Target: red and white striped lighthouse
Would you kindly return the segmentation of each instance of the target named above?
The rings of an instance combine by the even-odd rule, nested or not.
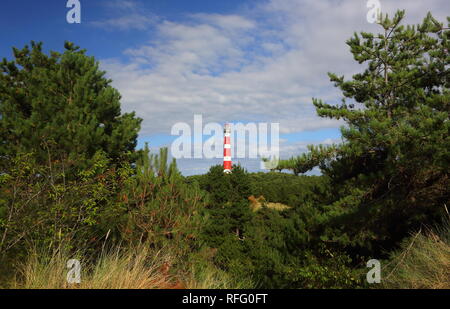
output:
[[[232,168],[231,151],[231,144],[230,140],[231,134],[231,125],[227,123],[224,127],[224,157],[223,161],[224,173],[231,173]]]

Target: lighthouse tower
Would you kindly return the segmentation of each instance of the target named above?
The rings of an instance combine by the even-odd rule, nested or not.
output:
[[[223,161],[224,173],[231,173],[232,168],[231,151],[231,144],[230,140],[231,134],[231,125],[227,123],[224,127],[224,157]]]

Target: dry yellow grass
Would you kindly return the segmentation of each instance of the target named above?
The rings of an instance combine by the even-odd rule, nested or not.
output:
[[[18,289],[186,289],[231,289],[251,287],[251,282],[237,281],[224,272],[216,268],[212,264],[193,265],[189,271],[179,271],[172,275],[171,266],[175,260],[181,258],[171,255],[171,249],[157,251],[151,250],[143,244],[134,248],[128,248],[107,250],[94,262],[87,261],[85,253],[79,252],[75,254],[69,254],[65,249],[52,253],[44,250],[36,250],[31,253],[25,263],[21,265],[19,274],[8,287]],[[67,263],[71,259],[78,259],[81,264],[81,282],[77,284],[68,284],[67,279],[68,270]]]
[[[265,206],[271,209],[277,210],[279,211],[283,211],[291,208],[290,206],[280,203],[274,203],[268,202]]]
[[[153,252],[144,246],[140,246],[133,249],[122,250],[116,249],[106,252],[95,263],[86,265],[82,262],[87,260],[82,254],[78,254],[70,256],[63,251],[60,251],[50,255],[42,252],[35,252],[29,256],[27,262],[22,265],[20,278],[15,280],[12,285],[13,288],[36,289],[155,289],[170,288],[177,286],[177,282],[168,273],[168,265],[170,265],[171,257],[160,252]],[[69,284],[67,281],[67,272],[68,274],[67,261],[70,259],[79,259],[81,263],[81,283],[77,284]]]
[[[420,232],[406,242],[402,251],[396,254],[389,266],[385,269],[386,277],[383,281],[384,287],[389,288],[424,289],[450,289],[450,229],[447,227],[443,232],[438,234],[431,232],[426,234]]]
[[[265,207],[279,211],[283,211],[288,209],[292,207],[289,206],[281,203],[277,203],[267,202],[264,196],[259,196],[261,197],[255,198],[253,195],[248,198],[249,202],[250,200],[250,205],[251,209],[255,212],[259,210],[263,207]]]

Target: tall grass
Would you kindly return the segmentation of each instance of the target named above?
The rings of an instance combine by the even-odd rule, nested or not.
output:
[[[220,289],[243,288],[251,286],[250,282],[234,280],[227,274],[208,263],[194,264],[184,263],[184,266],[189,265],[187,270],[171,268],[180,258],[173,254],[173,250],[168,249],[156,251],[143,244],[135,247],[121,248],[115,248],[103,251],[99,257],[93,258],[85,252],[81,251],[69,254],[69,250],[63,249],[52,251],[35,249],[31,251],[25,262],[20,265],[18,273],[9,285],[10,288],[23,289],[185,289]],[[78,259],[81,264],[81,283],[68,283],[67,278],[68,271],[67,262],[71,259]]]
[[[70,289],[74,288],[85,289],[153,289],[170,288],[176,285],[176,278],[168,273],[172,257],[162,251],[153,251],[142,245],[136,247],[127,249],[117,248],[104,251],[98,259],[93,260],[85,252],[78,252],[74,254],[68,254],[68,251],[63,249],[50,253],[43,250],[35,250],[31,252],[26,262],[21,265],[19,273],[12,284],[14,288],[37,289]],[[81,264],[81,282],[77,284],[71,284],[67,282],[67,261],[71,259],[78,259]]]
[[[192,267],[190,274],[185,283],[185,287],[189,289],[245,289],[254,288],[254,284],[250,279],[240,278],[234,278],[225,272],[211,265],[209,265],[202,267]]]
[[[424,232],[420,231],[403,243],[402,249],[394,253],[390,264],[383,271],[386,276],[383,280],[383,286],[386,288],[427,289],[450,289],[450,223],[436,231],[430,231]]]

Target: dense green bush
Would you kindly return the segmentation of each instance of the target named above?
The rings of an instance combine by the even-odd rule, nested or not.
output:
[[[212,166],[208,173],[200,180],[201,187],[209,193],[209,202],[203,213],[208,219],[208,223],[202,232],[202,240],[210,247],[217,249],[215,260],[218,265],[227,270],[235,257],[242,255],[242,250],[241,239],[245,238],[246,232],[246,223],[252,218],[252,213],[248,205],[247,197],[250,195],[250,181],[248,175],[244,169],[239,166],[233,166],[233,172],[229,174],[224,173],[222,165]]]
[[[167,149],[162,149],[159,155],[150,154],[147,148],[140,154],[135,167],[126,162],[114,168],[103,152],[99,151],[91,161],[92,165],[81,170],[67,161],[49,160],[49,165],[41,165],[37,163],[33,154],[18,155],[0,177],[0,253],[2,277],[6,278],[8,272],[13,271],[17,265],[23,261],[28,253],[40,248],[48,252],[64,250],[68,253],[82,251],[95,259],[100,256],[105,247],[132,246],[144,244],[156,251],[163,249],[178,259],[173,259],[174,267],[187,268],[188,255],[199,250],[200,244],[197,239],[204,225],[204,218],[199,215],[205,204],[205,194],[198,186],[186,184],[184,178],[178,171],[174,162],[167,164]],[[66,172],[77,177],[66,177]]]
[[[355,267],[355,262],[340,248],[328,244],[320,238],[323,223],[328,214],[326,208],[321,207],[329,198],[328,181],[325,177],[309,176],[298,177],[293,175],[280,173],[263,173],[249,174],[237,166],[230,175],[224,174],[222,166],[213,166],[206,175],[187,178],[189,182],[200,183],[202,188],[209,193],[211,205],[204,211],[208,219],[208,224],[203,231],[203,240],[214,252],[213,262],[219,267],[240,280],[251,280],[254,287],[267,288],[318,288],[355,287],[361,283],[361,274]],[[265,196],[267,201],[288,203],[290,207],[282,211],[263,207],[256,211],[251,211],[248,199],[250,195]],[[233,179],[239,179],[240,186],[233,187]]]
[[[0,231],[1,235],[0,250],[3,254],[9,250],[29,244],[57,247],[60,243],[69,243],[80,246],[90,242],[101,236],[101,230],[108,228],[103,219],[114,207],[113,202],[123,179],[120,167],[116,168],[107,167],[109,161],[102,152],[97,152],[94,156],[89,167],[81,170],[74,168],[69,161],[60,161],[49,158],[48,165],[41,165],[36,162],[34,154],[18,154],[1,176],[0,205]],[[66,173],[77,174],[71,179],[66,178]]]
[[[205,224],[206,219],[200,215],[206,204],[206,195],[197,184],[188,184],[178,170],[174,159],[169,165],[167,148],[161,149],[159,155],[150,154],[149,150],[146,146],[136,164],[135,173],[127,179],[121,191],[120,206],[127,210],[124,214],[126,222],[122,227],[120,234],[122,239],[132,242],[146,242],[153,247],[160,248],[169,245],[179,254],[185,254],[200,247],[198,239]]]

